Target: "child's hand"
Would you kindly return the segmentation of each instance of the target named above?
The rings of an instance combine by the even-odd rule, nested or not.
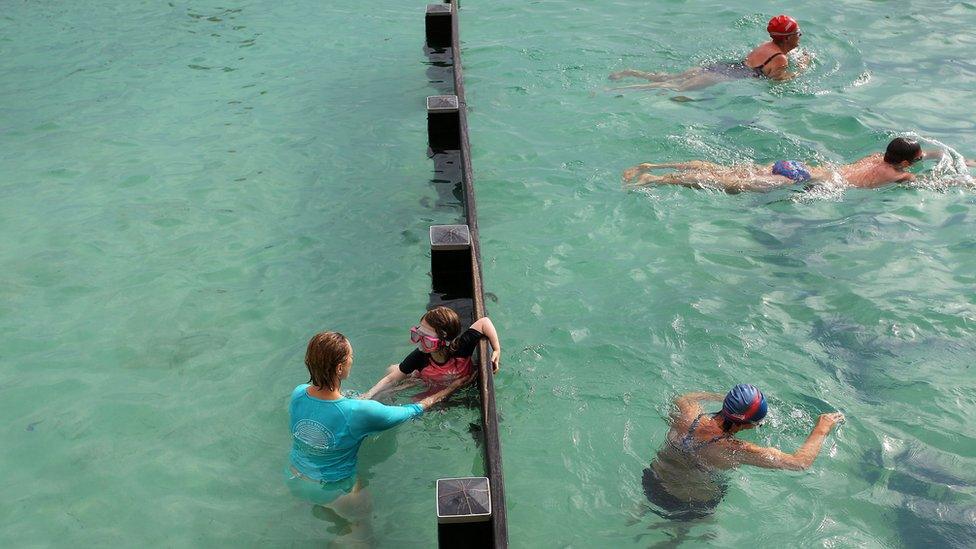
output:
[[[500,350],[493,350],[491,358],[491,362],[493,371],[494,374],[499,370],[500,354]]]

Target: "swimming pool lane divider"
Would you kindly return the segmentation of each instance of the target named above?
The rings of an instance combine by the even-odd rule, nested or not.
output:
[[[428,141],[432,158],[455,153],[459,156],[464,212],[464,224],[432,226],[430,230],[432,295],[441,296],[451,306],[467,308],[457,302],[471,303],[471,310],[460,316],[475,319],[485,316],[485,309],[478,224],[459,37],[459,16],[456,1],[427,5],[425,15],[425,36],[428,56],[439,61],[449,58],[453,74],[454,93],[427,97]],[[493,377],[487,343],[483,338],[479,344],[479,389],[481,408],[484,465],[487,479],[445,479],[437,483],[438,542],[440,548],[461,547],[483,547],[508,548],[508,536],[504,484]],[[487,514],[480,509],[486,502],[489,508]],[[468,508],[466,513],[458,512],[457,506]]]

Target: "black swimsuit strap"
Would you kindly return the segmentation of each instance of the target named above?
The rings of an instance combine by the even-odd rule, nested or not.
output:
[[[712,438],[699,445],[699,448],[713,443],[723,439],[730,438],[731,435],[727,434],[723,434]]]
[[[686,439],[692,436],[700,421],[700,419],[707,414],[703,413],[697,416],[692,423],[689,429],[684,438]]]
[[[687,451],[696,451],[704,447],[723,439],[729,438],[731,435],[728,433],[716,436],[704,442],[698,442],[694,440],[693,434],[703,416],[709,415],[706,412],[698,415],[692,423],[686,435],[681,439],[681,446]]]
[[[785,54],[781,52],[777,52],[768,58],[765,62],[758,66],[753,69],[757,70],[761,70],[767,64],[771,61],[778,56],[783,55],[785,58]]]

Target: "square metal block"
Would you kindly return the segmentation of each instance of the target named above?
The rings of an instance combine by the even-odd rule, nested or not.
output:
[[[438,4],[427,4],[426,9],[426,15],[430,16],[445,15],[450,15],[453,8],[453,4],[447,3],[442,3]]]
[[[436,251],[447,250],[463,250],[471,248],[471,237],[468,225],[461,225],[436,225],[430,226],[429,232],[431,245],[431,249]]]
[[[427,112],[430,113],[450,113],[459,111],[459,100],[457,95],[436,95],[434,96],[428,96],[426,100]]]
[[[488,477],[466,477],[464,478],[454,478],[438,479],[436,483],[437,501],[437,515],[439,523],[483,522],[491,518],[491,498],[489,481]]]

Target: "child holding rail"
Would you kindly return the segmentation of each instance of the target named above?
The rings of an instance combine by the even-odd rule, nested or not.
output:
[[[439,387],[461,378],[465,378],[476,373],[471,358],[481,338],[487,338],[492,348],[491,361],[493,372],[498,372],[501,348],[496,330],[489,317],[480,318],[461,334],[460,318],[451,308],[440,306],[427,311],[421,318],[419,325],[410,328],[410,341],[418,346],[402,362],[390,366],[386,375],[360,398],[372,399],[388,391],[394,391],[404,386],[403,382],[412,377],[422,382],[429,388],[419,396],[425,396]]]

